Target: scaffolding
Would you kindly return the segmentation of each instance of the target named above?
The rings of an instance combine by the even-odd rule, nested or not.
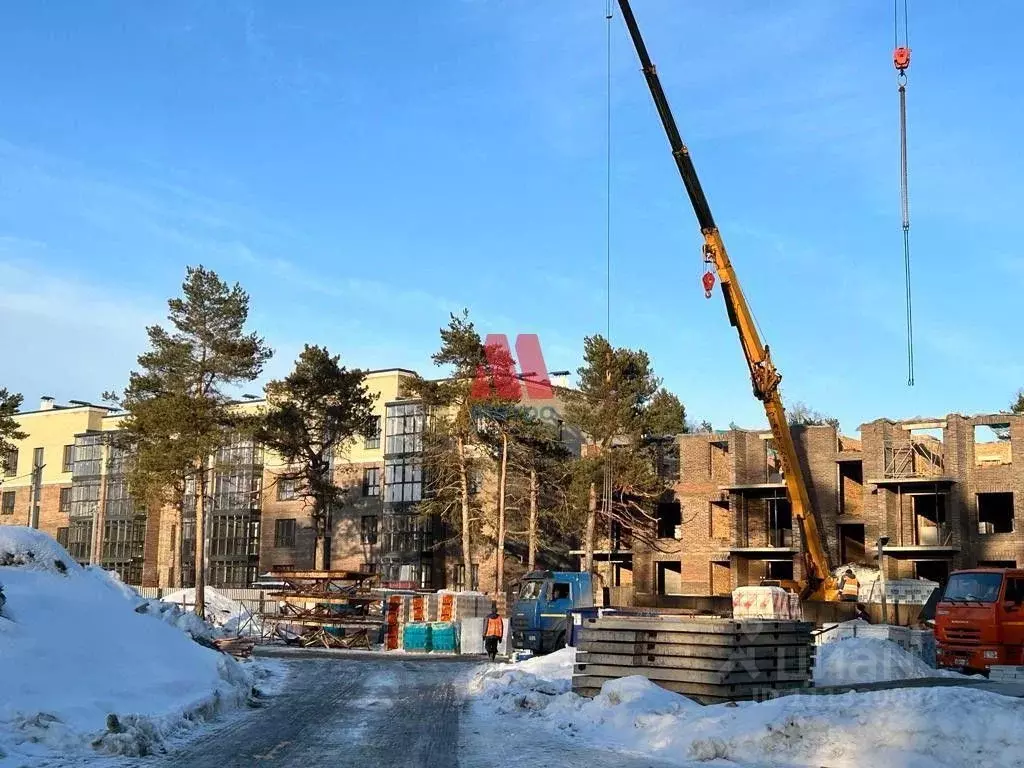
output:
[[[933,438],[916,436],[908,433],[904,436],[892,437],[883,443],[884,453],[885,471],[884,475],[886,479],[899,479],[939,477],[944,473],[943,443]]]

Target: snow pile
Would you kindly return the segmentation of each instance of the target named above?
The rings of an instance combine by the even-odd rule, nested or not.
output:
[[[220,627],[228,634],[260,634],[259,621],[251,611],[242,603],[234,600],[213,588],[207,586],[204,591],[206,619],[215,626]],[[187,588],[166,595],[160,600],[165,603],[175,604],[187,613],[195,609],[195,588]]]
[[[882,639],[853,637],[822,645],[817,650],[814,671],[814,681],[817,686],[830,686],[937,677],[964,677],[956,672],[934,669],[917,656],[904,650],[894,642]]]
[[[255,668],[197,644],[179,629],[140,613],[135,609],[148,604],[99,568],[82,568],[48,535],[25,527],[0,526],[0,581],[7,598],[0,626],[0,766],[20,766],[38,763],[48,753],[84,751],[91,745],[100,752],[136,755],[156,751],[169,736],[228,707],[243,704],[251,690]]]
[[[573,742],[643,755],[666,763],[689,765],[694,761],[726,760],[746,765],[830,766],[834,768],[860,768],[868,764],[905,768],[970,765],[1019,766],[1024,760],[1024,733],[1019,726],[1024,713],[1024,701],[967,688],[919,688],[835,695],[787,696],[765,702],[702,706],[683,696],[661,689],[643,677],[628,677],[606,683],[599,695],[589,701],[570,692],[573,649],[515,665],[484,667],[468,685],[473,700],[469,717],[490,720],[497,714],[528,719],[529,723],[507,725],[511,729],[543,729],[564,734],[567,752],[573,749]]]

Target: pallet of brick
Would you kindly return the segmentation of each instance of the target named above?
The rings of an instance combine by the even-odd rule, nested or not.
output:
[[[761,698],[767,692],[810,687],[814,655],[810,623],[790,620],[755,620],[709,619],[698,617],[605,617],[585,619],[579,633],[572,690],[590,697],[598,692],[605,681],[632,675],[642,675],[662,687],[684,694],[704,703]]]
[[[404,623],[403,617],[404,607],[401,595],[389,595],[385,603],[385,650],[395,650],[401,647],[401,627]]]
[[[455,617],[455,593],[441,591],[437,596],[438,600],[437,621],[452,621]]]
[[[736,588],[732,593],[733,617],[738,619],[751,618],[790,619],[798,619],[802,618],[799,600],[793,601],[793,597],[799,597],[779,587],[769,586],[749,586]]]

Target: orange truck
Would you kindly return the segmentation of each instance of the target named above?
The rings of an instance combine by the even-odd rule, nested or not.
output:
[[[1024,665],[1024,569],[978,568],[953,572],[936,607],[935,620],[938,666],[974,672],[986,672],[992,665]]]

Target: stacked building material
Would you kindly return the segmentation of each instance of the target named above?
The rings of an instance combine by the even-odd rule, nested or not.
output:
[[[1024,666],[995,665],[989,668],[989,678],[991,681],[1014,682],[1019,682],[1024,681]]]
[[[939,583],[921,579],[898,579],[887,581],[885,585],[885,595],[887,603],[922,605],[926,603],[934,590],[939,589]],[[871,603],[880,603],[882,596],[882,587],[880,579],[860,584],[859,596],[860,602]]]
[[[404,650],[411,652],[428,652],[432,650],[433,642],[432,624],[428,622],[411,622],[404,625],[402,636],[402,646]]]
[[[430,624],[431,650],[438,652],[447,652],[454,653],[459,650],[459,625],[455,622],[434,622]]]
[[[793,620],[744,620],[697,617],[639,617],[607,615],[583,619],[578,633],[577,658],[573,680],[573,691],[586,696],[596,695],[607,680],[633,675],[643,675],[660,686],[706,703],[754,699],[770,695],[774,691],[810,687],[813,661],[812,624]]]
[[[395,650],[401,647],[401,628],[405,621],[405,604],[401,595],[392,595],[387,598],[385,605],[385,650]]]
[[[937,662],[936,653],[937,650],[934,632],[930,629],[909,629],[908,650],[920,658],[933,668],[936,667]]]
[[[802,610],[798,595],[788,592],[780,587],[747,586],[738,588],[732,591],[733,617],[737,619],[751,618],[797,620],[802,619]]]

